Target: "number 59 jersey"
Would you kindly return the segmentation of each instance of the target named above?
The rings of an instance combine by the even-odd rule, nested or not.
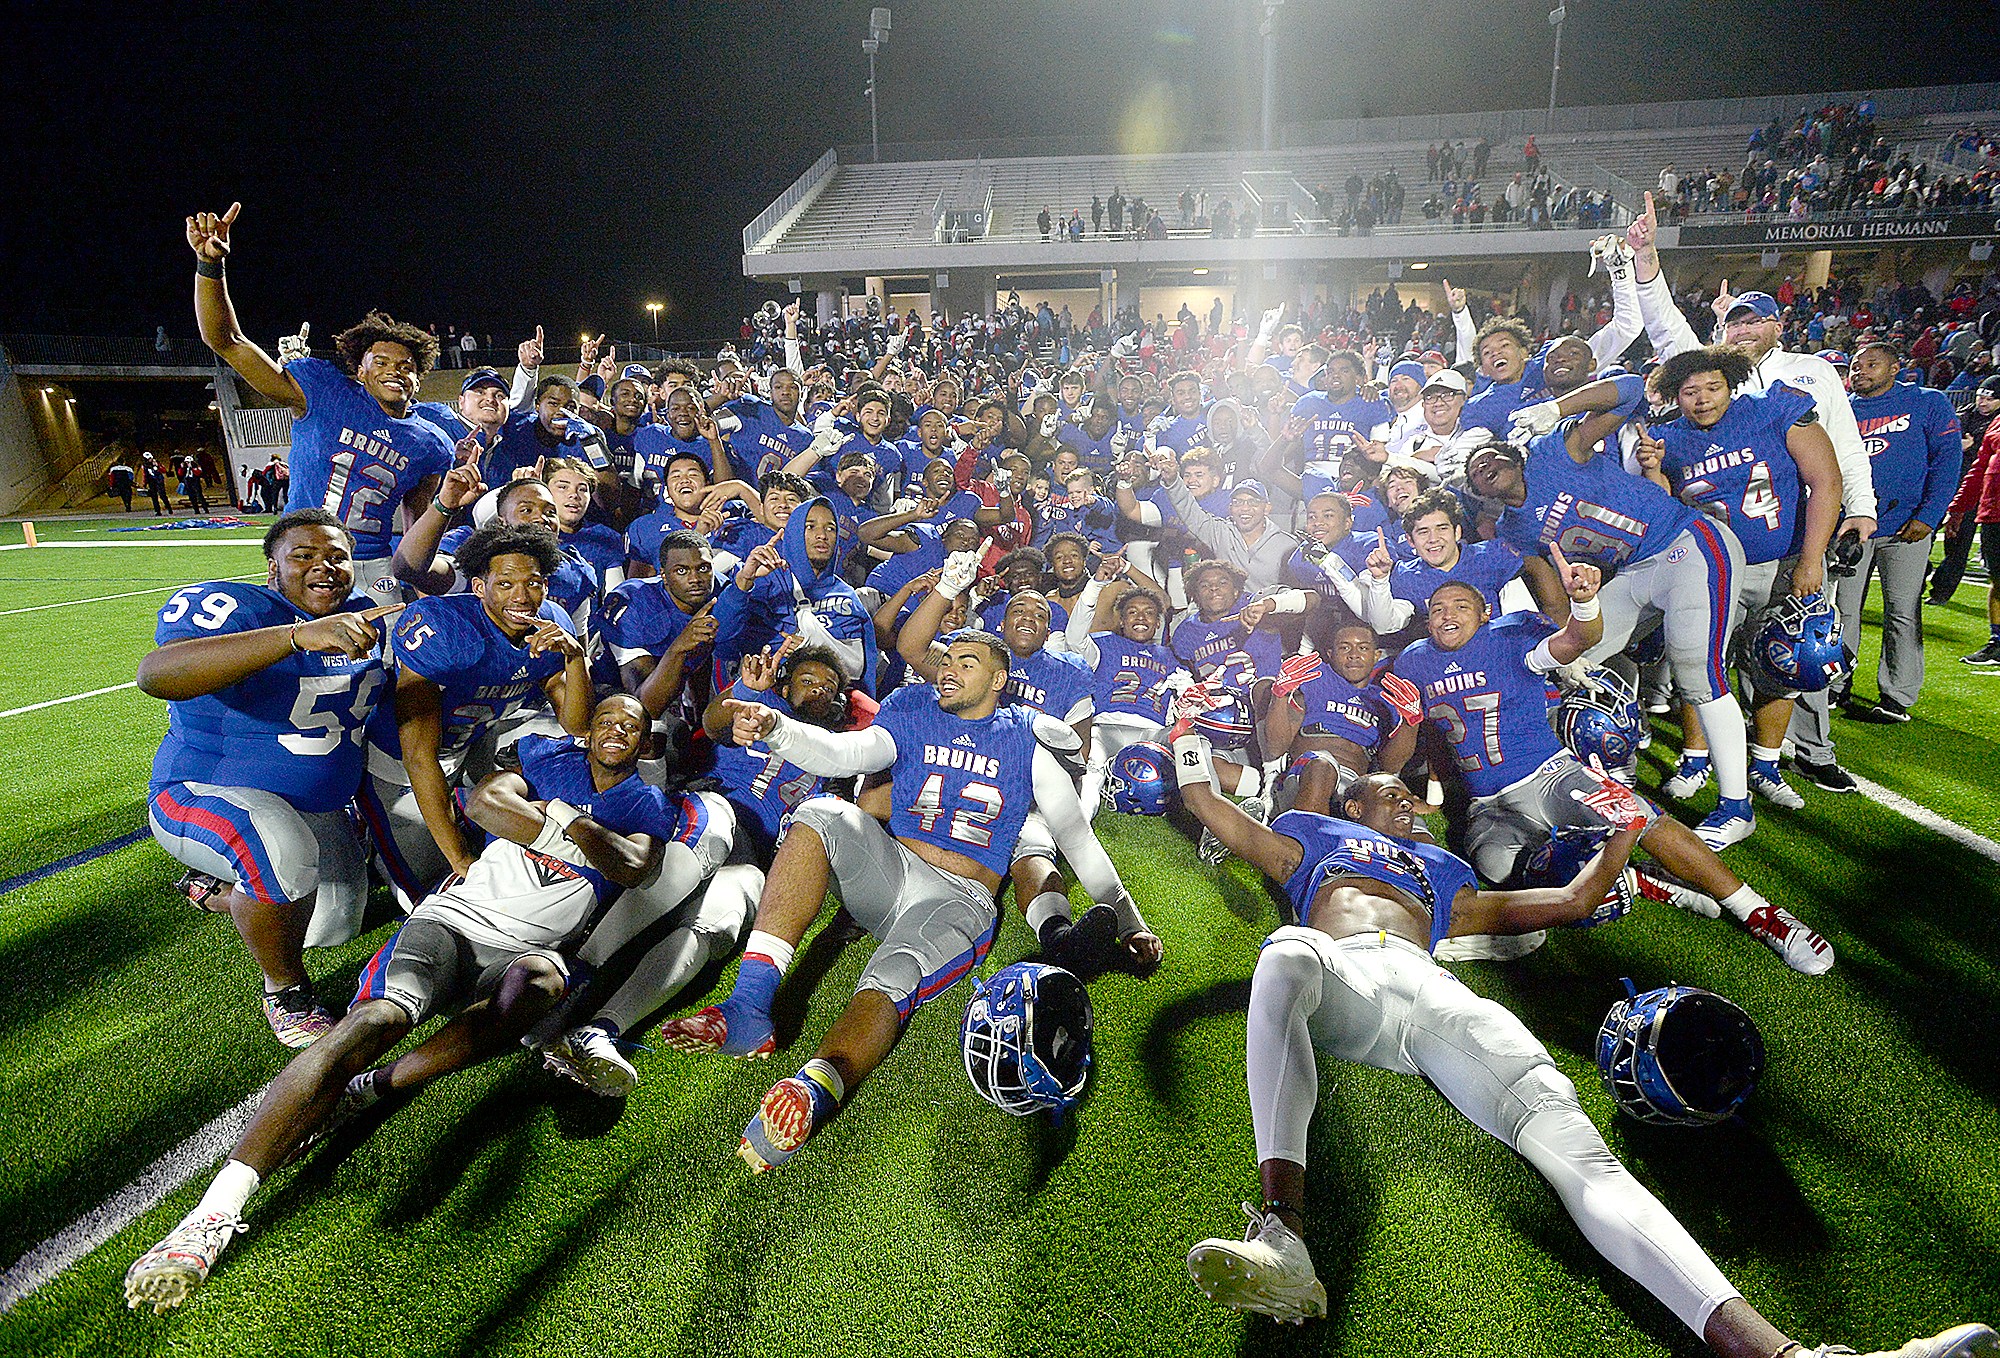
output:
[[[891,834],[901,839],[919,840],[968,857],[1004,877],[1009,869],[1025,815],[1032,805],[1037,713],[1027,706],[1003,705],[985,719],[966,719],[940,709],[937,690],[927,684],[900,688],[882,703],[873,723],[891,734],[898,752],[893,766]]]
[[[428,476],[445,474],[454,463],[453,443],[433,424],[415,413],[395,419],[356,381],[325,360],[306,358],[285,365],[307,398],[307,413],[292,424],[288,510],[319,506],[334,514],[353,536],[356,561],[384,560],[392,555],[391,524],[397,508]]]
[[[1491,620],[1455,651],[1442,650],[1426,639],[1408,646],[1393,663],[1393,671],[1420,689],[1426,718],[1440,727],[1453,747],[1469,793],[1475,798],[1489,796],[1531,774],[1546,760],[1563,750],[1548,722],[1547,681],[1527,666],[1527,657],[1540,641],[1560,630],[1552,620],[1538,613],[1516,612]]]
[[[1803,493],[1798,468],[1786,441],[1793,425],[1818,419],[1812,396],[1779,382],[1760,395],[1739,391],[1718,423],[1703,430],[1683,416],[1656,431],[1666,447],[1661,466],[1679,498],[1728,526],[1742,544],[1747,565],[1777,561],[1796,553],[1803,533]]]
[[[339,653],[298,652],[215,693],[168,703],[168,729],[154,760],[151,783],[192,782],[271,791],[306,813],[336,811],[354,795],[364,763],[364,730],[371,712],[388,694],[380,649],[357,661]],[[313,621],[275,589],[250,583],[211,582],[179,589],[160,610],[155,638],[157,645]],[[357,597],[342,607],[349,612],[368,607],[369,600]]]

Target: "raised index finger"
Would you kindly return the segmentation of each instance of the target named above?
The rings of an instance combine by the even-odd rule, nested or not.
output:
[[[240,202],[233,202],[220,219],[220,226],[226,230],[236,219],[240,212],[241,206]]]
[[[359,616],[362,621],[372,623],[407,606],[403,601],[381,605],[362,611]]]
[[[1549,550],[1552,563],[1562,576],[1567,577],[1570,570],[1570,564],[1566,560],[1558,544],[1551,542]]]

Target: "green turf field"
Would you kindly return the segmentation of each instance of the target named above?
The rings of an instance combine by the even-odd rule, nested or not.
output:
[[[1211,1307],[1187,1281],[1181,1259],[1199,1237],[1237,1232],[1256,1185],[1243,1071],[1244,1005],[1258,941],[1279,921],[1258,879],[1241,864],[1211,871],[1165,823],[1104,815],[1099,833],[1169,950],[1158,977],[1096,984],[1098,1076],[1071,1127],[1012,1119],[976,1099],[957,1063],[959,990],[926,1008],[858,1100],[792,1164],[753,1181],[732,1151],[762,1089],[802,1061],[845,1001],[872,945],[804,948],[781,1003],[797,1027],[777,1061],[748,1065],[653,1052],[627,1105],[606,1104],[510,1058],[445,1081],[357,1145],[331,1144],[268,1183],[211,1281],[180,1311],[157,1317],[123,1309],[122,1270],[197,1200],[207,1171],[0,1319],[0,1354],[1165,1354],[1636,1355],[1700,1351],[1672,1317],[1588,1249],[1542,1181],[1416,1081],[1329,1064],[1312,1138],[1313,1252],[1334,1309],[1327,1322],[1292,1331]],[[1807,790],[1804,812],[1762,812],[1757,837],[1728,853],[1737,871],[1827,934],[1841,962],[1826,978],[1799,978],[1737,928],[1655,906],[1597,932],[1560,932],[1524,961],[1457,968],[1544,1038],[1608,1140],[1765,1313],[1800,1339],[1887,1348],[1963,1319],[2000,1317],[2000,926],[2000,867],[1870,801]],[[256,1090],[284,1064],[255,1005],[256,978],[226,921],[193,913],[168,892],[178,868],[145,841],[0,897],[0,1266],[14,1260],[117,1192],[152,1161]],[[130,682],[157,609],[177,584],[259,571],[256,547],[194,544],[253,533],[111,535],[45,522],[41,537],[109,546],[0,553],[0,710]],[[146,768],[165,718],[162,704],[127,689],[0,720],[0,766],[15,811],[0,829],[0,879],[141,828]],[[1625,977],[1716,988],[1754,1014],[1773,1059],[1744,1119],[1706,1132],[1646,1129],[1614,1115],[1589,1059],[1596,1027]],[[1909,726],[1836,728],[1851,769],[1982,835],[2000,836],[2000,678],[1972,675],[1956,659],[1984,641],[1983,588],[1968,583],[1951,609],[1929,611],[1931,681]],[[350,947],[308,958],[325,994],[338,995],[388,933],[386,918]],[[1011,906],[987,969],[1027,953],[1028,932]],[[142,590],[146,595],[23,613],[8,611]],[[1871,630],[1857,691],[1874,693]]]

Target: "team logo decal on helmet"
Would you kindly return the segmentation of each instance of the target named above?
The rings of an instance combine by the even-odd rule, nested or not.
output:
[[[1228,750],[1238,749],[1248,744],[1254,731],[1254,714],[1247,693],[1236,687],[1220,687],[1210,684],[1206,690],[1216,705],[1192,717],[1192,725],[1206,737],[1214,748]]]
[[[1754,679],[1765,689],[1813,692],[1836,686],[1852,666],[1843,644],[1841,623],[1837,612],[1822,594],[1813,594],[1801,598],[1787,597],[1765,617],[1752,636],[1745,661]]]
[[[1553,718],[1558,739],[1579,759],[1587,763],[1594,754],[1608,770],[1623,768],[1636,758],[1645,720],[1632,688],[1615,670],[1599,668],[1589,671],[1585,683],[1563,695]]]
[[[1044,964],[1023,962],[1006,966],[975,986],[961,1021],[961,1045],[966,1072],[978,1094],[1017,1117],[1046,1109],[1059,1120],[1075,1105],[1089,1077],[1092,1061],[1092,1010],[1085,986],[1069,971]]]
[[[1173,758],[1166,746],[1156,741],[1142,741],[1127,746],[1111,761],[1105,784],[1115,810],[1125,814],[1160,815],[1166,813]]]

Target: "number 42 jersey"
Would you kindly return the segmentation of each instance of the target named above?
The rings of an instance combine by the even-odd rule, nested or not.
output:
[[[264,790],[280,795],[304,813],[336,811],[355,794],[363,765],[365,725],[372,711],[387,693],[380,648],[358,661],[340,653],[298,652],[215,693],[168,703],[168,730],[152,764],[151,785],[188,782]],[[277,590],[249,583],[215,582],[189,586],[176,592],[160,610],[155,637],[156,645],[313,621]],[[368,607],[369,600],[358,597],[342,607],[349,612]]]
[[[1024,705],[1002,705],[984,719],[967,719],[940,709],[936,690],[927,684],[901,688],[884,701],[873,723],[893,736],[897,753],[893,768],[891,834],[901,839],[915,839],[966,856],[1004,877],[1008,872],[1021,827],[1032,802],[1037,712]]]

